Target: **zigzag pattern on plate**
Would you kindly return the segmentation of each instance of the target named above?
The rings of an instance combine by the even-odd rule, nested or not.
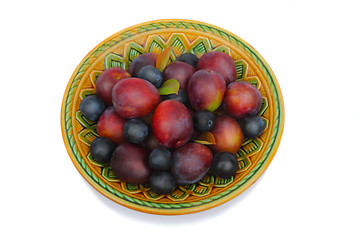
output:
[[[85,57],[76,69],[69,83],[63,99],[62,110],[62,130],[65,142],[70,156],[80,173],[99,191],[113,200],[121,204],[134,209],[144,211],[150,211],[154,213],[171,214],[176,214],[179,209],[183,213],[197,212],[221,203],[239,194],[258,178],[270,162],[276,150],[279,143],[283,127],[283,107],[281,93],[275,77],[269,67],[259,54],[251,48],[252,47],[236,36],[220,28],[202,23],[185,20],[163,20],[137,25],[119,33],[101,43]],[[97,59],[102,56],[104,52],[131,38],[137,34],[155,33],[155,30],[163,38],[169,36],[168,31],[177,32],[186,32],[190,43],[196,40],[197,35],[207,35],[211,38],[217,38],[226,44],[229,44],[243,53],[253,62],[264,77],[267,85],[266,88],[268,99],[263,100],[263,109],[267,114],[266,107],[268,102],[271,103],[271,121],[267,120],[269,133],[266,142],[266,146],[257,162],[252,164],[246,174],[233,184],[226,188],[212,188],[222,190],[211,196],[195,198],[191,201],[182,201],[164,202],[155,200],[155,198],[137,198],[136,195],[121,191],[97,173],[88,165],[93,165],[86,155],[81,152],[79,144],[87,145],[82,142],[78,143],[79,134],[78,127],[80,125],[80,132],[90,124],[85,121],[80,121],[81,117],[74,106],[74,102],[79,102],[74,96],[78,96],[78,88],[84,80],[84,77]],[[197,46],[197,51],[203,51],[205,44],[203,43]],[[243,158],[239,162],[243,167],[247,158]],[[197,191],[201,193],[207,192],[205,187]],[[253,150],[252,146],[246,150]],[[243,157],[240,152],[238,158]],[[237,67],[237,69],[243,69],[243,67]]]
[[[178,56],[185,52],[190,52],[195,54],[199,57],[205,53],[211,51],[221,51],[230,54],[230,48],[221,45],[216,47],[212,46],[211,42],[208,38],[198,37],[192,41],[188,41],[185,34],[178,33],[166,35],[165,39],[157,35],[152,35],[147,38],[146,42],[143,46],[134,42],[124,45],[124,56],[114,53],[107,54],[104,61],[105,69],[112,67],[120,67],[126,69],[133,60],[140,55],[147,52],[159,53],[167,47],[172,46],[172,52],[169,58],[170,62],[175,61]],[[166,196],[160,196],[152,192],[149,187],[142,184],[138,185],[121,183],[121,189],[130,194],[141,193],[148,199],[155,200],[165,197],[173,201],[182,201],[192,195],[197,196],[205,196],[211,193],[214,188],[221,188],[226,187],[233,182],[234,178],[226,179],[222,179],[210,174],[208,174],[198,183],[187,186],[180,186],[175,188],[173,192]],[[260,150],[262,146],[262,142],[258,139],[245,141],[238,153],[239,168],[238,173],[245,172],[252,163],[249,157]],[[80,140],[88,145],[98,136],[96,132],[95,124],[90,122],[83,117],[79,110],[76,114],[78,122],[85,127],[78,135]],[[255,75],[247,79],[247,73],[248,65],[245,60],[241,59],[235,61],[237,73],[237,81],[242,80],[247,81],[260,89],[260,82]],[[102,176],[109,182],[121,182],[114,174],[109,166],[99,164],[92,160],[90,154],[86,155],[90,162],[100,167]],[[92,84],[91,88],[82,89],[80,96],[81,99],[89,95],[95,94],[95,86],[97,77],[102,73],[98,70],[93,70],[89,77]],[[264,113],[267,108],[267,104],[263,104],[261,111]]]

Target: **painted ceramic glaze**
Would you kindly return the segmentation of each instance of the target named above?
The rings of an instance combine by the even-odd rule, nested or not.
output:
[[[205,23],[190,20],[169,19],[148,22],[136,25],[123,30],[106,39],[93,49],[79,64],[71,77],[64,94],[61,112],[61,121],[62,133],[65,145],[70,157],[78,171],[95,189],[110,199],[126,207],[147,213],[167,215],[185,214],[197,212],[212,208],[230,200],[242,193],[261,176],[272,160],[279,145],[284,125],[284,110],[283,101],[280,89],[274,74],[266,62],[252,47],[239,37],[221,28]],[[154,194],[147,185],[140,185],[128,184],[117,179],[108,165],[102,165],[92,160],[89,151],[90,143],[98,136],[96,132],[96,124],[87,120],[81,113],[79,109],[80,103],[84,97],[94,94],[96,80],[102,71],[111,67],[120,67],[127,69],[132,60],[141,54],[147,52],[160,53],[164,48],[173,47],[170,58],[173,62],[181,53],[190,52],[199,56],[210,51],[222,51],[230,55],[235,62],[237,73],[237,80],[249,82],[258,88],[263,96],[263,103],[259,114],[265,119],[266,129],[260,137],[252,140],[245,139],[237,154],[239,169],[234,177],[230,179],[222,179],[209,174],[197,183],[192,185],[176,187],[168,196]]]

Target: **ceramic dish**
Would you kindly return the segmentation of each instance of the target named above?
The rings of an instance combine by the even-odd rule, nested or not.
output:
[[[190,20],[169,19],[148,22],[136,25],[123,30],[109,37],[93,49],[80,63],[75,70],[68,83],[63,99],[61,113],[61,121],[62,133],[65,146],[73,163],[82,176],[98,191],[110,199],[124,206],[138,211],[155,214],[170,215],[185,214],[197,212],[212,208],[230,200],[239,195],[258,179],[271,162],[278,147],[284,126],[284,110],[283,101],[280,89],[274,74],[263,58],[247,43],[235,35],[221,28],[206,23]],[[119,181],[112,172],[109,166],[99,164],[92,160],[89,151],[89,145],[97,136],[95,123],[91,122],[84,118],[79,109],[80,102],[84,97],[95,93],[95,82],[100,73],[110,67],[120,67],[127,69],[131,61],[141,54],[148,52],[158,53],[170,46],[174,47],[170,57],[172,61],[183,52],[191,52],[199,56],[209,51],[222,51],[228,53],[236,63],[237,79],[251,83],[259,89],[263,96],[263,103],[259,114],[266,120],[266,129],[260,137],[252,140],[245,140],[237,153],[239,169],[233,178],[226,180],[208,174],[196,184],[176,187],[169,195],[160,196],[150,191],[149,186],[129,184]]]

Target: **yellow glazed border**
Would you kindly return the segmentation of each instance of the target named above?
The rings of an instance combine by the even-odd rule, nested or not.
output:
[[[230,200],[239,195],[255,182],[267,168],[274,156],[279,145],[284,126],[284,104],[280,88],[276,80],[275,76],[266,62],[251,46],[241,39],[233,34],[221,28],[205,23],[197,21],[178,19],[167,19],[163,20],[157,20],[139,24],[125,29],[111,36],[103,41],[90,52],[78,66],[71,77],[64,94],[61,111],[61,125],[64,142],[69,155],[75,166],[83,177],[98,191],[110,199],[122,205],[132,209],[148,213],[168,215],[185,214],[197,212],[212,208]],[[177,27],[182,29],[187,25],[190,31],[203,31],[213,33],[213,30],[217,30],[214,34],[220,33],[221,38],[223,33],[228,37],[223,41],[230,41],[234,40],[239,41],[250,50],[249,55],[258,59],[265,68],[267,74],[271,77],[278,100],[278,106],[275,106],[279,112],[278,117],[278,125],[275,127],[277,132],[274,137],[272,147],[263,162],[241,186],[233,190],[221,197],[214,197],[210,199],[202,199],[203,202],[198,204],[182,205],[180,203],[174,208],[175,204],[164,207],[164,204],[160,205],[154,202],[147,203],[143,201],[139,201],[121,193],[116,193],[110,186],[103,182],[91,173],[91,169],[79,161],[79,154],[74,139],[72,139],[72,117],[67,115],[67,111],[71,105],[69,94],[74,89],[73,82],[78,75],[82,68],[86,69],[86,61],[90,59],[94,59],[94,53],[109,43],[116,44],[113,40],[120,37],[129,38],[140,33],[136,30],[141,29],[145,26],[152,28],[149,32],[153,34],[157,27],[162,26],[166,27],[167,24],[171,25],[175,32]],[[192,26],[203,26],[199,29],[192,29]]]

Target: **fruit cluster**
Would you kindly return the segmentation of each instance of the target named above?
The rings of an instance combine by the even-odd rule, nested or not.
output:
[[[132,61],[127,70],[115,67],[104,70],[96,82],[96,94],[84,98],[80,104],[80,110],[87,119],[97,122],[96,129],[99,136],[91,143],[90,152],[95,161],[110,165],[115,175],[122,181],[134,184],[148,183],[152,191],[160,195],[170,193],[176,185],[185,185],[197,182],[209,171],[221,178],[228,178],[235,175],[238,168],[236,153],[241,146],[244,138],[255,138],[261,135],[265,128],[265,121],[258,115],[262,102],[262,96],[258,89],[249,83],[242,81],[236,81],[236,70],[234,62],[228,54],[221,52],[209,52],[199,57],[190,53],[181,54],[176,61],[168,64],[171,47],[158,54],[144,53]]]

